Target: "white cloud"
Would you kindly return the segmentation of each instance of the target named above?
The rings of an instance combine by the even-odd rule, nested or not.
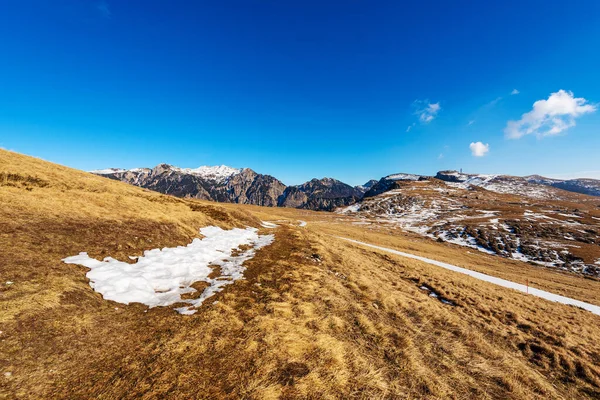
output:
[[[516,95],[520,93],[520,91],[516,89],[513,89],[511,93],[511,95]]]
[[[561,89],[557,92],[551,94],[547,100],[539,100],[534,103],[532,111],[523,114],[520,120],[516,121],[508,121],[504,132],[506,137],[512,139],[518,139],[526,135],[535,134],[539,137],[556,135],[576,125],[575,118],[579,117],[584,114],[595,112],[597,108],[596,105],[589,104],[585,98],[575,98],[572,92]]]
[[[426,124],[434,120],[441,109],[440,103],[431,103],[427,100],[416,100],[412,103],[415,110],[415,115],[418,115],[420,123]]]
[[[475,122],[475,120],[470,120],[467,125],[468,126],[470,126],[474,124]]]
[[[489,151],[489,144],[484,144],[481,142],[472,142],[469,147],[471,151],[473,156],[478,157],[482,157],[486,155]]]
[[[444,158],[444,154],[442,153],[440,153],[438,157],[438,160],[440,160]]]
[[[406,130],[406,132],[410,132],[410,131],[416,124],[417,123],[412,123],[414,124],[409,125]]]

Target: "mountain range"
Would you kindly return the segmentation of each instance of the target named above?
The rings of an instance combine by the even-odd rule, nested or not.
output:
[[[287,186],[272,176],[257,173],[249,168],[238,169],[225,166],[205,167],[186,169],[164,164],[160,164],[153,168],[138,168],[127,170],[113,168],[94,171],[92,173],[163,193],[185,198],[194,198],[221,202],[299,208],[330,211],[338,207],[350,205],[359,201],[375,181],[371,181],[361,186],[354,187],[332,178],[313,179],[301,185]]]
[[[113,169],[92,171],[99,175],[163,193],[185,198],[195,198],[219,202],[328,211],[335,211],[355,224],[384,224],[436,240],[473,248],[490,254],[587,275],[600,276],[600,222],[600,180],[586,179],[558,180],[535,175],[520,177],[507,175],[473,174],[449,170],[439,172],[434,176],[403,173],[397,173],[354,187],[332,178],[313,179],[300,185],[287,186],[273,176],[260,174],[248,168],[238,169],[225,166],[205,167],[186,169],[164,164],[151,168],[138,168],[129,170]]]
[[[282,182],[272,176],[257,173],[249,168],[236,169],[222,165],[212,167],[204,166],[194,169],[177,167],[166,164],[160,164],[153,168],[136,168],[128,170],[114,168],[92,171],[92,173],[160,192],[186,198],[195,198],[220,202],[286,207],[331,211],[336,208],[353,204],[364,198],[372,197],[395,188],[400,181],[423,181],[435,178],[451,185],[459,185],[463,187],[481,187],[494,192],[514,194],[540,198],[560,197],[560,191],[549,191],[548,187],[600,197],[600,180],[590,179],[559,180],[535,175],[523,177],[504,175],[469,174],[456,171],[440,171],[434,176],[401,173],[389,175],[378,180],[371,180],[363,185],[353,187],[333,178],[313,179],[300,185],[287,186]]]
[[[455,171],[440,171],[434,176],[401,173],[389,175],[378,180],[371,180],[363,185],[353,186],[332,178],[313,179],[300,185],[288,186],[273,176],[258,173],[249,168],[238,169],[225,166],[204,166],[194,169],[178,167],[166,164],[160,164],[153,168],[136,168],[128,170],[114,168],[92,171],[92,173],[163,193],[185,198],[195,198],[220,202],[296,208],[329,211],[356,203],[365,198],[372,197],[396,188],[399,182],[408,181],[423,181],[435,179],[463,187],[480,187],[494,192],[523,195],[528,197],[549,198],[561,197],[561,191],[575,192],[600,197],[600,180],[584,179],[558,180],[535,175],[520,177],[505,175],[468,174]],[[549,188],[561,189],[550,191]]]

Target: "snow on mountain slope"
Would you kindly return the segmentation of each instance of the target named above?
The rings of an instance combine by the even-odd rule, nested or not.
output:
[[[404,181],[387,191],[371,197],[365,197],[360,203],[335,210],[342,215],[356,218],[356,223],[369,223],[390,224],[404,230],[437,240],[468,247],[487,253],[578,273],[600,276],[600,269],[595,262],[600,256],[600,201],[592,197],[532,184],[522,185],[509,177],[490,175],[457,175],[453,175],[460,182],[442,182],[437,179],[421,181]],[[552,192],[562,193],[564,198],[557,198]]]
[[[434,177],[445,182],[448,186],[456,188],[467,189],[474,187],[481,187],[487,190],[498,193],[518,195],[538,199],[556,199],[561,198],[565,199],[569,197],[568,193],[536,182],[531,182],[523,178],[514,176],[493,174],[468,174],[455,171],[441,171]]]
[[[585,178],[564,180],[549,178],[537,175],[532,175],[523,178],[529,182],[553,187],[573,192],[591,195],[594,196],[600,196],[600,180],[596,179]]]
[[[152,168],[136,168],[128,170],[104,170],[99,175],[115,180],[119,180],[127,183],[163,193],[185,198],[190,197],[221,202],[276,206],[279,199],[285,188],[284,184],[271,176],[259,174],[248,168],[238,169],[225,166],[206,167],[206,166],[193,169],[175,167],[168,164],[160,164]]]
[[[408,181],[416,181],[420,180],[423,176],[415,174],[399,173],[395,174],[392,174],[385,177],[384,179],[395,181],[399,180]]]
[[[204,179],[221,182],[230,177],[239,174],[242,170],[223,165],[219,166],[203,166],[196,168],[182,168],[165,164],[160,164],[164,169],[185,174],[195,175]],[[134,168],[129,170],[116,168],[106,168],[108,169],[95,170],[89,172],[99,175],[105,175],[129,172],[136,174],[149,173],[153,170],[149,168]]]
[[[386,176],[382,178],[376,183],[372,185],[368,191],[367,190],[363,197],[372,197],[396,188],[404,182],[411,182],[424,181],[430,178],[425,176],[415,174],[401,173],[397,173]]]
[[[208,179],[216,181],[221,182],[230,177],[238,174],[243,170],[230,167],[223,165],[219,166],[202,166],[196,169],[184,168],[173,167],[173,169],[177,171],[202,177],[205,179]]]
[[[107,169],[93,170],[88,172],[99,175],[104,175],[118,173],[126,172],[128,170],[116,168],[105,168]]]

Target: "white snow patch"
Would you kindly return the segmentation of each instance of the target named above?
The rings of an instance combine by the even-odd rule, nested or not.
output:
[[[198,306],[207,298],[222,290],[224,286],[243,278],[244,267],[243,263],[253,257],[256,250],[273,243],[274,235],[258,235],[256,228],[224,230],[218,227],[211,226],[200,229],[203,239],[196,238],[189,245],[172,248],[146,250],[134,265],[108,257],[101,261],[89,257],[85,252],[63,259],[65,263],[82,265],[91,269],[86,275],[90,280],[90,286],[107,300],[111,300],[124,304],[139,302],[151,307],[166,306],[181,302],[189,303],[191,306],[176,309],[183,314],[193,314]],[[198,299],[182,300],[181,294],[196,292],[190,285],[199,281],[210,283]],[[211,265],[220,267],[221,276],[213,279],[208,277],[213,270]],[[233,251],[243,245],[249,245],[253,247],[233,257]]]
[[[396,180],[417,181],[418,181],[421,176],[420,175],[412,174],[400,173],[398,174],[394,174],[386,176],[385,179],[396,181]]]
[[[266,221],[262,221],[261,224],[262,227],[271,229],[276,228],[280,225],[270,222]]]
[[[475,210],[479,213],[485,214],[484,215],[484,217],[490,217],[495,216],[500,213],[500,211],[488,210]]]
[[[174,170],[193,175],[199,176],[208,179],[218,181],[222,181],[232,176],[239,174],[243,170],[230,167],[223,165],[219,166],[202,166],[194,169],[186,168],[172,167]]]
[[[337,237],[340,239],[380,250],[405,257],[418,260],[430,264],[473,277],[474,278],[503,287],[512,289],[551,301],[582,308],[595,314],[600,316],[600,306],[595,305],[581,301],[534,288],[521,284],[499,278],[456,266],[450,264],[403,252],[362,242],[347,238]]]
[[[128,170],[116,168],[108,168],[106,169],[102,169],[90,171],[88,172],[92,173],[102,175],[118,173],[125,172]]]
[[[336,210],[336,213],[345,214],[345,213],[354,212],[358,212],[360,209],[360,204],[357,203],[352,205]]]
[[[558,213],[558,215],[565,217],[574,218],[582,218],[581,216],[573,214]]]
[[[473,236],[469,235],[465,235],[465,238],[461,235],[454,237],[448,236],[448,232],[442,231],[439,236],[446,242],[458,245],[475,249],[486,254],[495,255],[496,253],[478,244],[476,240]]]
[[[307,226],[307,222],[302,220],[299,220],[299,225],[297,226],[302,227],[303,227]]]

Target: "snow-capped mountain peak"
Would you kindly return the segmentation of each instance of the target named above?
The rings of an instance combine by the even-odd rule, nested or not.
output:
[[[182,168],[166,164],[160,164],[153,168],[155,169],[143,168],[136,168],[128,169],[112,168],[90,171],[92,173],[99,175],[106,175],[128,173],[138,174],[143,173],[149,173],[153,170],[155,173],[170,172],[170,171],[183,174],[187,174],[197,176],[209,180],[221,182],[232,176],[239,174],[242,170],[223,165],[217,166],[201,166],[197,168]]]
[[[218,166],[202,166],[194,169],[188,168],[184,168],[172,167],[173,170],[183,173],[199,176],[203,178],[218,181],[222,181],[232,176],[239,174],[242,170],[223,165]]]
[[[125,172],[128,170],[117,168],[105,168],[107,169],[103,169],[88,171],[91,173],[99,175],[103,175],[119,173]]]

